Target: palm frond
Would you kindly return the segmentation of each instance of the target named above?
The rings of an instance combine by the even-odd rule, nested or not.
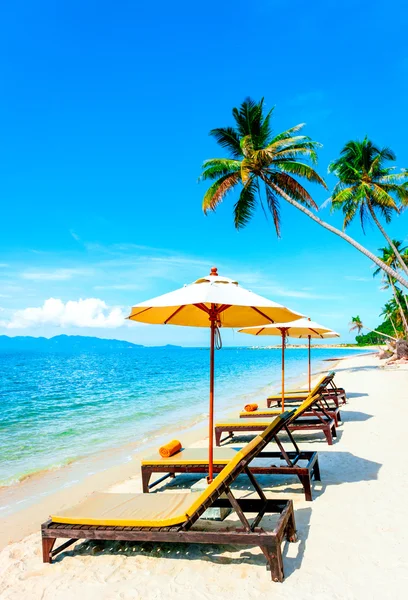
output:
[[[374,183],[370,188],[370,195],[375,204],[379,206],[388,207],[398,212],[398,208],[392,196],[380,186]]]
[[[199,179],[200,180],[204,181],[209,179],[212,180],[224,175],[239,171],[241,163],[237,160],[227,159],[220,159],[209,159],[203,162],[202,168],[204,169]]]
[[[256,201],[256,193],[257,189],[252,178],[243,186],[238,199],[234,207],[234,223],[237,230],[245,226],[250,220],[255,210],[257,202]]]
[[[287,174],[279,172],[269,172],[268,170],[267,175],[266,183],[270,184],[274,191],[285,199],[293,199],[307,206],[318,210],[316,203],[304,187],[295,180],[294,178]]]
[[[284,172],[293,174],[306,179],[313,182],[317,183],[321,185],[326,189],[328,189],[326,183],[318,173],[309,165],[293,160],[274,159],[271,164],[269,168],[277,167]]]
[[[223,128],[218,128],[212,129],[209,133],[210,136],[214,137],[216,141],[221,147],[226,149],[230,152],[233,157],[238,159],[242,157],[242,154],[240,144],[240,139],[239,135],[233,127],[227,127]]]
[[[277,236],[279,239],[281,236],[281,230],[280,211],[279,200],[269,185],[265,185],[266,192],[266,196],[269,210],[271,212]]]
[[[227,194],[230,191],[241,181],[239,172],[236,173],[228,174],[221,177],[210,186],[204,195],[202,207],[205,214],[210,210],[214,210]]]

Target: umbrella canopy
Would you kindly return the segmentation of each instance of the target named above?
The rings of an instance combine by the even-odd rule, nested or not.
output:
[[[213,268],[209,276],[201,278],[192,283],[174,291],[136,305],[131,310],[129,319],[146,323],[157,324],[167,324],[198,327],[209,327],[209,317],[210,311],[215,312],[218,327],[245,327],[255,325],[264,325],[281,321],[287,322],[300,318],[301,314],[263,297],[239,286],[238,282],[218,275],[216,268]]]
[[[304,338],[314,338],[335,337],[339,337],[339,334],[328,328],[306,318],[302,318],[288,323],[276,323],[259,327],[246,327],[240,330],[241,333],[246,333],[258,336],[259,335],[271,335],[282,336],[282,329],[285,329],[285,337]]]
[[[131,309],[131,313],[128,318],[135,321],[153,324],[166,324],[199,327],[209,327],[211,332],[210,357],[210,396],[209,419],[209,473],[208,480],[212,482],[213,472],[214,366],[214,356],[215,340],[219,335],[218,327],[235,327],[258,326],[279,322],[289,322],[297,319],[303,315],[254,293],[239,286],[238,282],[218,275],[217,269],[213,267],[209,276],[203,277],[177,290],[138,304]]]
[[[308,376],[309,392],[311,389],[311,338],[318,338],[323,339],[333,337],[340,337],[338,333],[307,318],[302,318],[288,323],[276,323],[259,327],[247,327],[239,330],[240,333],[245,333],[257,336],[265,335],[274,336],[278,336],[282,338],[282,412],[284,409],[285,379],[285,345],[287,337],[300,338],[308,338]]]

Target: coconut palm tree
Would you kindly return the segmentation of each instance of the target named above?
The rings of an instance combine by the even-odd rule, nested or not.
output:
[[[392,326],[396,337],[398,337],[398,333],[394,322],[393,315],[395,314],[394,309],[394,308],[391,303],[392,302],[387,302],[384,306],[381,313],[380,312],[380,316],[384,317],[387,320],[389,320]]]
[[[350,141],[343,147],[340,157],[329,165],[329,172],[335,174],[339,180],[333,191],[331,198],[332,210],[342,209],[344,216],[343,226],[345,230],[358,213],[363,230],[367,220],[372,219],[383,235],[392,249],[402,270],[408,275],[408,266],[402,258],[397,248],[386,232],[379,219],[380,216],[389,224],[393,214],[401,212],[401,204],[408,204],[408,189],[405,184],[408,175],[404,172],[398,174],[394,172],[394,168],[385,164],[396,159],[394,152],[389,148],[378,148],[366,137],[361,141]]]
[[[373,330],[365,326],[362,321],[360,317],[357,315],[356,317],[352,317],[352,319],[350,323],[349,324],[350,328],[349,330],[350,332],[355,331],[357,331],[357,334],[360,334],[363,328],[368,330],[369,331],[396,341],[396,339],[391,336],[388,335],[383,333],[376,330]]]
[[[400,300],[399,295],[405,297],[405,302],[407,303],[406,297],[402,293],[395,285],[395,278],[394,278],[387,274],[379,268],[374,271],[373,276],[378,275],[381,271],[383,274],[383,289],[387,289],[391,286],[393,293],[395,302],[398,309],[405,334],[408,336],[408,323]],[[382,253],[379,258],[385,263],[395,269],[398,267],[398,259],[391,246],[378,249]],[[405,254],[406,248],[402,248],[402,243],[397,240],[393,240],[393,247],[396,248],[403,260]]]
[[[234,190],[239,190],[239,194],[234,206],[234,220],[236,228],[241,228],[249,222],[259,204],[265,212],[264,201],[273,218],[276,234],[280,236],[280,199],[286,201],[320,225],[348,242],[408,289],[408,281],[348,235],[320,219],[312,210],[317,210],[317,205],[309,193],[298,180],[304,180],[316,183],[326,188],[326,184],[313,167],[317,160],[317,150],[321,145],[304,135],[298,135],[304,124],[297,125],[277,135],[271,132],[271,122],[273,109],[268,112],[264,111],[264,100],[257,102],[247,97],[239,108],[234,108],[232,112],[236,126],[211,129],[210,134],[229,155],[225,158],[214,158],[204,161],[200,179],[212,182],[204,195],[203,204],[203,212],[214,211],[227,195]]]

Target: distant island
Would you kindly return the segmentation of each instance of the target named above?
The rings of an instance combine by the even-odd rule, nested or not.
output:
[[[0,335],[0,351],[21,350],[25,351],[28,350],[51,351],[76,351],[99,350],[118,350],[144,348],[144,346],[135,344],[127,341],[112,339],[104,339],[95,337],[74,335],[60,335],[49,338],[42,337],[22,336],[11,337],[4,335]]]

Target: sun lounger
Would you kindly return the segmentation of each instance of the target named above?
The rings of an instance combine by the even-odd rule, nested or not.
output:
[[[322,394],[326,400],[334,403],[336,407],[346,403],[347,400],[344,388],[339,388],[335,385],[334,380],[335,372],[332,371],[320,378],[320,379],[310,391],[301,388],[288,390],[285,391],[285,403],[289,403],[302,401],[307,398],[310,393],[317,393],[318,388],[320,389]],[[282,395],[278,393],[267,397],[267,406],[270,407],[275,404],[279,406],[281,405]]]
[[[305,400],[297,409],[289,421],[284,427],[289,431],[305,430],[310,431],[319,431],[323,432],[329,445],[333,445],[333,437],[337,437],[334,419],[330,417],[321,402],[321,395],[316,395]],[[215,435],[216,445],[219,446],[223,440],[221,438],[223,433],[228,433],[229,438],[233,437],[234,433],[249,433],[262,431],[269,426],[271,422],[270,418],[262,418],[256,415],[256,410],[255,413],[245,413],[246,415],[251,414],[256,416],[249,418],[241,418],[237,420],[221,422],[215,424]],[[306,413],[314,415],[313,416],[303,417]],[[314,405],[318,404],[318,410]]]
[[[311,501],[312,497],[311,482],[312,478],[320,481],[320,474],[317,451],[301,451],[290,433],[290,439],[294,449],[287,452],[278,436],[279,432],[286,423],[285,419],[281,419],[280,428],[275,430],[270,440],[278,445],[279,451],[261,451],[249,467],[252,474],[257,475],[293,475],[298,477],[304,489],[306,500]],[[173,477],[178,473],[208,473],[208,450],[204,448],[186,448],[170,457],[162,458],[157,453],[142,460],[141,468],[143,491],[147,492],[168,478]],[[214,448],[214,472],[220,472],[236,455],[239,449],[228,447]],[[150,484],[150,480],[153,473],[166,473],[162,477]],[[276,464],[281,460],[284,464]],[[292,413],[288,413],[288,420]],[[262,463],[258,461],[262,458]]]
[[[284,537],[289,541],[296,541],[295,523],[292,500],[268,500],[248,467],[251,462],[268,443],[283,416],[274,420],[265,431],[250,442],[227,464],[204,492],[137,494],[98,493],[76,506],[54,513],[49,521],[42,525],[43,562],[51,563],[54,556],[79,539],[138,541],[217,544],[229,544],[260,547],[266,559],[273,581],[282,581],[284,576],[281,543]],[[240,521],[240,527],[233,528],[230,521],[218,530],[202,527],[193,528],[199,517],[210,507],[233,507]],[[247,475],[259,498],[236,499],[229,487],[243,471]],[[259,527],[263,516],[276,512],[280,516],[272,532]],[[56,538],[69,538],[67,542],[53,550]],[[250,523],[247,517],[248,513],[256,515]]]
[[[298,407],[315,396],[319,395],[319,399],[314,402],[309,408],[302,413],[302,417],[315,417],[317,413],[323,411],[325,415],[333,419],[335,427],[338,427],[339,423],[341,420],[340,406],[334,404],[324,396],[318,388],[317,393],[312,391],[303,401],[294,402],[290,404],[291,408]],[[272,418],[281,413],[282,412],[278,405],[274,408],[258,408],[254,411],[246,411],[244,410],[240,412],[240,418],[261,418],[263,419]],[[319,387],[321,388],[323,384]]]

